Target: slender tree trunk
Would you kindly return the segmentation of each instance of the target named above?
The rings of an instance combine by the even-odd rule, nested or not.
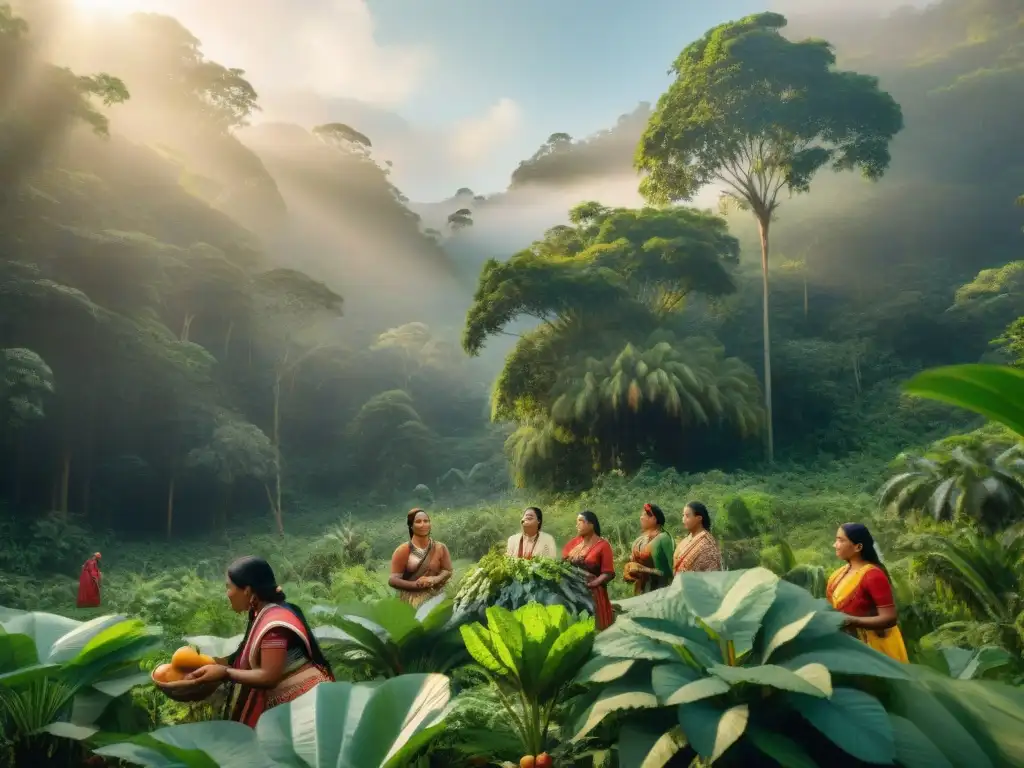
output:
[[[809,315],[809,308],[808,285],[807,277],[805,268],[803,279],[803,307],[805,319],[807,319]]]
[[[88,466],[84,469],[81,490],[81,513],[83,517],[88,518],[89,517],[91,498],[91,493],[92,469]]]
[[[173,471],[169,479],[168,489],[166,515],[166,536],[168,539],[172,538],[173,526],[173,518],[176,480]]]
[[[223,349],[223,356],[225,361],[227,360],[229,353],[234,327],[234,320],[229,321],[227,330],[225,334]]]
[[[13,504],[16,511],[21,505],[23,485],[22,476],[24,445],[23,437],[17,433],[14,438],[14,451],[15,455],[13,464],[14,468],[13,489]]]
[[[69,450],[65,450],[62,457],[58,509],[61,514],[66,516],[68,512],[69,492],[72,456]]]
[[[180,335],[180,341],[189,341],[190,327],[196,315],[187,312],[184,318],[182,329]]]
[[[274,391],[272,437],[275,461],[275,490],[273,504],[275,517],[279,534],[283,534],[282,489],[282,475],[280,441],[280,422],[281,376],[279,375],[275,378]]]
[[[766,416],[766,436],[767,458],[769,463],[774,463],[773,407],[772,401],[771,348],[770,344],[769,281],[768,265],[769,253],[769,233],[770,219],[767,215],[758,219],[762,260],[763,292],[763,341],[764,363],[764,397]]]

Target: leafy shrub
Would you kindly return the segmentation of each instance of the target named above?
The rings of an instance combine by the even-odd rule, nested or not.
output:
[[[592,614],[594,610],[593,599],[588,587],[589,575],[568,563],[545,558],[525,559],[505,556],[504,547],[499,545],[481,559],[477,567],[466,576],[455,595],[453,621],[460,622],[483,615],[488,606],[498,606],[512,610],[534,602],[544,605],[562,605],[575,614],[584,611]]]

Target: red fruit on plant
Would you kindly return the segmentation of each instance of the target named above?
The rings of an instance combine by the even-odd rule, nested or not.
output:
[[[545,752],[537,756],[535,760],[535,768],[552,768],[553,764],[552,758]]]

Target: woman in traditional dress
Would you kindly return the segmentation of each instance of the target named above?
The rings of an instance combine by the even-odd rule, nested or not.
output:
[[[82,608],[100,607],[101,603],[101,596],[102,574],[99,567],[101,552],[97,552],[84,563],[81,571],[77,599],[77,607]]]
[[[600,536],[600,524],[597,515],[591,511],[585,510],[578,516],[576,526],[578,536],[568,542],[563,549],[563,559],[591,574],[592,578],[588,583],[594,600],[596,626],[599,632],[611,625],[615,618],[606,585],[615,577],[613,554],[609,543]]]
[[[232,655],[212,665],[205,666],[186,676],[186,680],[204,683],[228,680],[229,688],[224,717],[254,728],[263,711],[294,700],[320,683],[334,680],[333,672],[300,608],[287,602],[269,564],[260,557],[240,557],[227,570],[227,596],[233,610],[240,613],[248,612],[248,622],[242,642]]]
[[[898,615],[888,574],[880,559],[872,536],[867,527],[859,523],[845,523],[837,530],[834,548],[837,556],[848,563],[831,575],[826,588],[826,597],[835,609],[847,615],[845,626],[849,632],[871,647],[896,660],[905,663],[909,661],[902,634],[898,626]]]
[[[675,551],[673,569],[674,573],[724,570],[721,553],[718,545],[711,533],[712,524],[710,514],[705,505],[697,500],[687,504],[683,513],[683,523],[688,535],[680,541]]]
[[[624,579],[634,583],[634,593],[638,595],[665,587],[671,582],[673,574],[673,545],[671,536],[664,529],[666,520],[663,511],[656,504],[646,503],[641,511],[640,518],[641,535],[634,541],[631,551],[631,558],[624,568]]]
[[[396,590],[398,597],[416,608],[441,592],[454,571],[447,546],[431,538],[431,522],[428,514],[422,508],[415,508],[407,514],[409,541],[400,545],[393,553],[389,585]]]
[[[525,510],[521,519],[521,533],[510,536],[507,542],[506,556],[528,559],[536,557],[557,558],[558,554],[557,548],[554,538],[549,534],[542,532],[543,516],[541,509],[534,507],[530,507]]]

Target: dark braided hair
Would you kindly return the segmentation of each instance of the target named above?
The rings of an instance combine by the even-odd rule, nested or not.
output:
[[[706,531],[711,532],[712,528],[711,516],[706,506],[701,501],[693,501],[686,504],[686,508],[689,508],[696,515],[701,518],[702,526]]]
[[[232,584],[241,589],[250,588],[258,599],[265,604],[275,604],[287,609],[299,619],[309,640],[312,663],[324,671],[330,678],[334,679],[333,671],[320,646],[301,608],[286,601],[286,595],[278,585],[272,568],[265,559],[253,556],[246,556],[236,560],[228,567],[227,574]],[[228,665],[233,665],[248,641],[257,616],[255,609],[250,608],[245,633],[240,644],[227,659]],[[230,716],[228,709],[231,705],[232,698],[230,687],[225,712],[226,719]]]
[[[877,551],[873,537],[869,530],[863,523],[844,523],[840,527],[852,544],[861,546],[860,556],[867,562],[880,568],[891,582],[891,578]]]

